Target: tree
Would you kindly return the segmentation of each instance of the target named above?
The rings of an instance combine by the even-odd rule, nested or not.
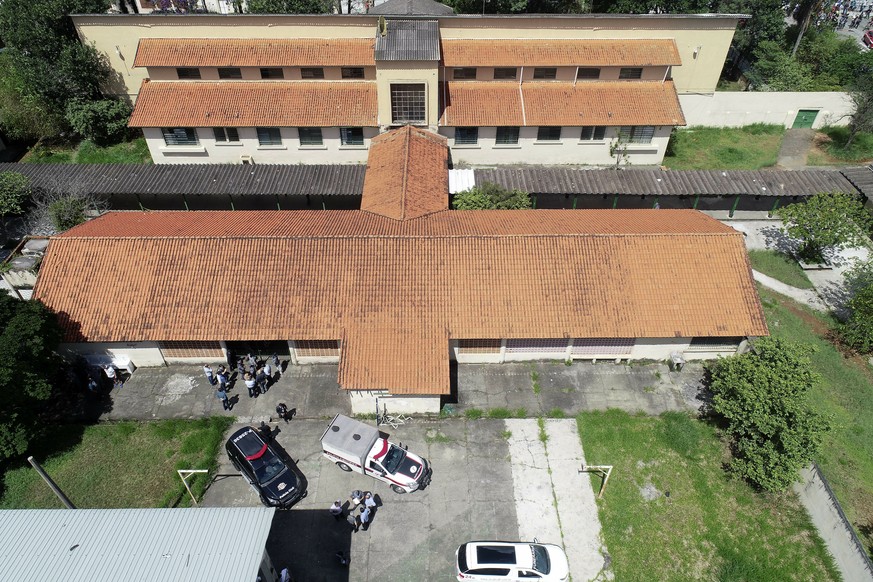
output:
[[[848,303],[850,315],[847,321],[837,327],[837,332],[843,342],[860,353],[873,353],[873,284],[869,284],[857,292]]]
[[[727,14],[751,14],[752,18],[740,22],[734,36],[734,47],[744,55],[751,56],[761,42],[768,41],[781,43],[785,35],[785,23],[781,0],[720,0],[711,12]]]
[[[731,436],[733,455],[731,468],[756,486],[768,491],[782,491],[797,479],[799,470],[806,466],[820,450],[823,437],[829,429],[829,421],[809,406],[808,393],[821,379],[812,371],[810,357],[814,347],[770,337],[758,339],[747,353],[722,359],[707,366],[711,376],[710,387],[713,393],[712,411],[727,422],[726,433]]]
[[[62,131],[64,124],[63,118],[37,95],[27,92],[24,82],[9,53],[1,53],[0,58],[0,125],[8,137],[18,140],[41,139],[56,135]]]
[[[821,192],[809,198],[805,202],[789,205],[778,210],[777,214],[784,222],[783,231],[790,236],[801,240],[801,247],[798,254],[801,259],[811,262],[820,262],[823,258],[822,252],[826,249],[837,249],[862,245],[870,241],[867,235],[871,226],[871,218],[857,197],[843,192]]]
[[[27,177],[19,173],[10,171],[0,173],[0,216],[12,214],[20,214],[23,210],[23,205],[30,194],[30,182]]]
[[[0,297],[0,385],[6,387],[3,405],[0,409],[0,462],[24,453],[33,437],[39,433],[38,415],[52,395],[52,375],[55,370],[51,363],[56,360],[54,353],[62,337],[62,333],[54,313],[38,301],[22,301],[3,293]]]
[[[785,53],[779,44],[773,41],[764,41],[759,43],[754,53],[755,63],[747,75],[751,83],[759,90],[776,91],[807,91],[813,89],[813,78],[808,66]]]
[[[849,148],[858,134],[862,132],[873,133],[873,84],[873,67],[871,69],[860,75],[858,79],[849,92],[849,96],[854,106],[854,110],[849,123],[849,136],[843,148]]]
[[[27,216],[27,224],[28,232],[39,235],[50,235],[67,230],[85,221],[87,214],[98,215],[108,209],[108,201],[94,194],[83,186],[80,182],[47,178],[42,181],[42,185],[33,191],[31,198],[31,207]]]
[[[95,101],[74,100],[67,105],[66,114],[66,119],[74,131],[83,137],[101,145],[121,140],[128,132],[127,122],[131,112],[131,108],[129,104],[118,99],[103,99]]]
[[[322,14],[330,12],[331,6],[329,0],[248,0],[248,12],[252,13],[271,14]]]
[[[456,194],[453,199],[453,207],[457,210],[510,209],[528,209],[532,207],[531,199],[528,193],[518,190],[510,190],[493,183],[485,182],[466,191]]]

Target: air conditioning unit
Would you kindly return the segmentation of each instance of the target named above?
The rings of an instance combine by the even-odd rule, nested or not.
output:
[[[254,163],[253,157],[250,155],[241,155],[240,158],[241,164],[246,165],[253,165]]]

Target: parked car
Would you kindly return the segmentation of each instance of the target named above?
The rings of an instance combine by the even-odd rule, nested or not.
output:
[[[288,508],[306,495],[305,485],[306,481],[302,474],[292,463],[288,462],[277,452],[270,439],[266,439],[258,430],[252,427],[245,427],[231,435],[225,446],[228,456],[233,464],[259,496],[264,505],[283,508]]]
[[[461,545],[456,552],[457,581],[503,581],[538,580],[544,582],[569,580],[569,567],[566,555],[561,547],[553,544],[541,544],[536,539],[532,542],[472,541]]]
[[[864,34],[862,38],[862,43],[869,48],[873,48],[873,31],[868,30]]]

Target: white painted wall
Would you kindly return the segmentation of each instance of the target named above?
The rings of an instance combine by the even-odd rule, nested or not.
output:
[[[477,146],[454,145],[454,127],[440,127],[438,133],[448,138],[452,161],[456,165],[545,164],[567,164],[612,165],[616,159],[609,154],[610,145],[617,135],[617,128],[607,128],[604,140],[580,141],[581,127],[562,127],[561,141],[538,142],[537,137],[538,127],[521,127],[518,145],[496,145],[496,127],[480,127]],[[662,162],[672,126],[656,126],[652,144],[628,144],[628,162],[632,165],[657,165]]]
[[[384,403],[387,408],[389,414],[403,413],[408,414],[438,414],[441,407],[441,400],[439,396],[397,395],[393,396],[383,391],[349,391],[351,403],[352,414],[374,414],[376,410],[376,401],[378,397],[380,409]]]
[[[165,362],[160,349],[156,342],[143,341],[145,342],[66,343],[59,345],[59,352],[68,354],[84,356],[95,364],[112,362],[121,367],[128,361],[132,362],[138,367],[164,366]]]
[[[679,99],[688,127],[698,126],[721,127],[740,127],[755,123],[780,124],[787,128],[791,127],[799,110],[820,110],[812,128],[819,128],[825,125],[847,125],[849,120],[846,116],[852,112],[852,104],[847,94],[839,92],[717,92],[712,94],[680,94]]]
[[[240,142],[216,142],[212,128],[196,128],[200,144],[196,146],[166,146],[160,128],[143,128],[143,132],[153,160],[157,164],[222,163],[239,164],[241,155],[250,155],[256,164],[357,164],[366,163],[370,140],[378,134],[378,128],[364,128],[364,146],[345,146],[341,145],[339,128],[322,128],[323,146],[300,146],[297,128],[280,128],[283,144],[279,146],[259,146],[255,128],[238,128]]]

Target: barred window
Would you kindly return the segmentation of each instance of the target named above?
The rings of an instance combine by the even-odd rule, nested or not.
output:
[[[654,126],[625,126],[620,128],[619,133],[622,140],[629,143],[650,144],[654,135]]]
[[[457,127],[455,130],[455,134],[454,145],[476,145],[478,142],[478,127]]]
[[[691,340],[689,348],[685,351],[708,352],[735,352],[743,339],[740,337],[695,337]]]
[[[515,80],[517,77],[517,67],[498,67],[494,69],[494,80]]]
[[[619,74],[619,79],[623,79],[636,80],[641,79],[643,69],[638,67],[621,67]]]
[[[501,344],[501,339],[458,339],[459,353],[464,354],[492,354],[500,352]]]
[[[537,141],[560,141],[561,137],[561,127],[543,126],[538,128]]]
[[[201,79],[200,69],[196,67],[177,67],[176,70],[178,79]]]
[[[552,80],[556,79],[556,75],[557,69],[553,67],[535,67],[534,69],[533,78],[536,79],[548,80]]]
[[[577,356],[607,356],[611,357],[624,356],[629,356],[635,343],[635,338],[574,338],[571,350],[572,355]]]
[[[282,146],[282,141],[281,134],[279,128],[256,128],[258,140],[260,146]]]
[[[592,67],[579,67],[577,70],[577,80],[595,80],[599,79],[600,75],[600,68]]]
[[[605,127],[599,127],[587,126],[582,128],[581,133],[580,140],[584,141],[597,140],[603,140],[605,136]]]
[[[218,68],[218,73],[219,79],[242,79],[241,69],[237,67],[233,67],[223,68]]]
[[[364,145],[364,141],[363,128],[359,127],[350,127],[348,128],[340,128],[341,144],[344,145],[351,146]]]
[[[296,351],[297,357],[331,357],[338,356],[340,347],[338,340],[296,340],[294,343]]]
[[[324,79],[324,72],[323,68],[317,67],[301,67],[301,79]]]
[[[514,145],[518,144],[519,138],[519,127],[496,127],[496,145]]]
[[[219,341],[160,341],[159,346],[162,353],[165,358],[202,358],[206,360],[211,360],[222,361],[226,358]]]
[[[474,67],[463,67],[459,68],[453,68],[453,80],[475,80],[477,76],[477,69]]]
[[[216,142],[240,142],[238,131],[236,128],[225,128],[219,127],[217,128],[213,128],[214,135]]]
[[[506,346],[507,353],[531,352],[541,353],[550,352],[564,352],[568,346],[568,340],[563,337],[558,339],[508,339]]]
[[[297,128],[301,146],[318,146],[323,145],[322,128],[302,128]]]
[[[282,68],[272,67],[267,68],[260,68],[261,79],[284,79],[284,72]]]
[[[425,123],[426,101],[425,84],[391,84],[391,93],[392,122],[396,124],[409,123]]]
[[[341,67],[341,78],[346,79],[365,79],[365,72],[363,67]]]
[[[182,146],[199,145],[199,140],[195,128],[162,128],[163,137],[166,145],[171,146],[184,145]]]

